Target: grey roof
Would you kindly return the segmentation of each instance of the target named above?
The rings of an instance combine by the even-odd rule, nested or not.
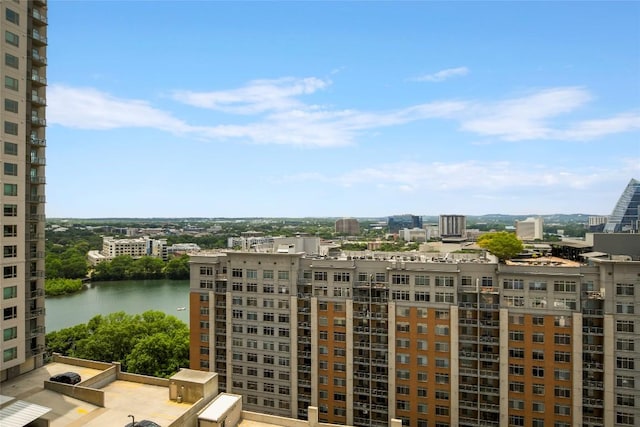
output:
[[[20,400],[15,402],[0,410],[0,420],[2,420],[2,427],[22,427],[41,417],[43,415],[51,411],[51,408],[46,407]]]

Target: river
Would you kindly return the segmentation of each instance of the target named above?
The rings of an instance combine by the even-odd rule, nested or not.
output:
[[[57,297],[49,297],[45,299],[46,314],[45,319],[46,331],[50,332],[88,322],[93,317],[99,314],[103,315],[122,310],[128,314],[138,314],[150,310],[157,310],[176,317],[188,324],[189,294],[189,280],[132,280],[131,281],[93,282],[84,290],[76,294]],[[176,310],[180,307],[186,310]]]

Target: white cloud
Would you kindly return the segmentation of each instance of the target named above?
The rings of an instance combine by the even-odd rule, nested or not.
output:
[[[560,134],[551,125],[549,121],[559,115],[573,111],[588,102],[591,98],[589,92],[582,88],[576,87],[562,87],[542,90],[532,94],[495,103],[482,104],[478,102],[460,117],[462,129],[486,136],[495,136],[508,141],[515,141],[537,139],[548,139]]]
[[[296,97],[302,95],[307,95],[326,88],[332,83],[328,80],[323,80],[315,77],[305,78],[294,78],[289,77],[272,80],[255,80],[250,82],[243,88],[221,91],[207,92],[177,91],[173,93],[173,98],[178,101],[193,106],[238,114],[253,114],[271,111],[278,111],[298,108],[303,105]]]
[[[458,67],[456,68],[452,68],[441,70],[437,72],[430,74],[419,76],[411,80],[417,81],[424,82],[441,82],[446,80],[452,77],[463,76],[469,74],[469,69],[466,67]]]
[[[188,132],[191,128],[184,121],[177,119],[170,114],[150,106],[146,101],[117,98],[111,95],[92,88],[77,88],[61,85],[50,85],[47,91],[48,105],[47,115],[49,122],[72,128],[102,130],[120,128],[154,128],[174,133]]]
[[[334,147],[354,144],[364,134],[372,134],[378,129],[424,120],[444,119],[459,123],[460,130],[504,141],[555,140],[579,141],[595,139],[606,135],[640,130],[640,113],[619,113],[613,117],[570,122],[560,117],[572,113],[590,101],[592,96],[586,89],[578,87],[549,88],[495,102],[472,100],[438,100],[387,111],[366,111],[350,109],[338,109],[302,102],[301,97],[325,89],[332,82],[312,77],[303,79],[286,78],[274,80],[255,80],[240,88],[215,92],[175,92],[176,99],[194,106],[236,114],[228,123],[192,124],[170,112],[161,110],[142,100],[119,98],[92,88],[77,88],[61,85],[53,85],[48,89],[49,101],[48,117],[50,122],[73,128],[104,130],[118,128],[151,128],[205,140],[235,140],[246,143],[290,145],[304,147]]]

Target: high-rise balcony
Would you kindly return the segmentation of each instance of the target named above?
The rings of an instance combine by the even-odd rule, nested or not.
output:
[[[38,117],[39,116],[33,115],[32,114],[31,120],[31,124],[35,126],[46,126],[46,119]]]
[[[40,66],[44,66],[47,64],[47,60],[46,56],[42,55],[41,55],[37,50],[32,52],[32,56],[31,57],[33,65]]]
[[[46,182],[46,180],[44,176],[30,175],[30,183],[33,184],[45,184]]]
[[[36,308],[32,310],[30,310],[26,313],[26,317],[29,318],[35,318],[39,317],[44,316],[45,312],[45,308],[43,307],[39,308]]]
[[[31,15],[33,19],[42,24],[47,24],[47,18],[45,14],[38,9],[33,8],[35,9],[32,10],[32,15]]]
[[[46,36],[45,36],[38,31],[34,29],[31,33],[30,35],[35,45],[36,44],[45,45],[47,44],[47,40]]]
[[[36,73],[32,73],[31,76],[31,78],[32,84],[39,85],[46,85],[47,83],[46,77],[40,75]]]
[[[40,106],[45,106],[46,104],[46,100],[45,98],[33,93],[30,96],[30,101],[34,104]],[[40,125],[46,125],[46,120],[45,122]],[[37,119],[37,116],[33,116],[31,117],[36,117]],[[33,119],[32,122],[33,124]]]
[[[28,196],[28,201],[34,203],[45,203],[46,201],[46,197],[43,195],[32,195]]]

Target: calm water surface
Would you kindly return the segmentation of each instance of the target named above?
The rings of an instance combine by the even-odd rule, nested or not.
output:
[[[174,316],[188,324],[189,280],[135,280],[133,281],[99,282],[91,283],[84,291],[70,296],[54,297],[45,298],[46,315],[45,319],[46,331],[50,332],[88,322],[94,315],[123,311],[129,314],[138,314],[148,310],[158,310]],[[176,310],[180,307],[185,307],[184,311]]]

